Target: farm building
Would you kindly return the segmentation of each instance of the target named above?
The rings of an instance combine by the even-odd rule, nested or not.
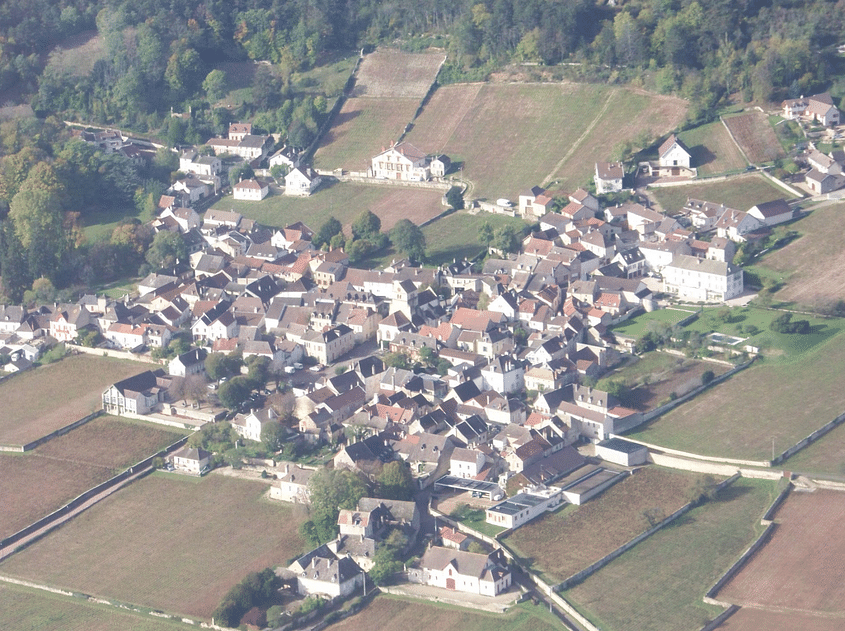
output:
[[[175,469],[182,472],[199,475],[209,466],[212,454],[204,449],[185,446],[173,453],[170,459]]]
[[[515,529],[539,516],[543,513],[557,508],[564,500],[561,490],[557,488],[522,492],[498,504],[486,509],[486,522],[498,526],[510,529]]]
[[[648,449],[644,446],[617,438],[611,438],[595,445],[596,455],[606,461],[625,466],[631,466],[645,463],[648,455]]]
[[[500,550],[488,555],[472,553],[445,547],[432,546],[428,549],[415,567],[408,570],[408,578],[410,582],[444,588],[450,590],[489,596],[495,596],[507,590],[511,584],[511,573]]]

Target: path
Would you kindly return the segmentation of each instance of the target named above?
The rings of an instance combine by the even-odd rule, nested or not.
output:
[[[62,515],[14,543],[0,550],[0,561],[1,561],[43,536],[53,529],[65,523],[118,490],[140,478],[146,476],[154,470],[150,466],[135,473],[124,480],[102,491],[89,499],[74,509]]]
[[[551,173],[546,176],[540,186],[546,187],[552,180],[562,167],[565,162],[574,154],[592,131],[608,108],[612,99],[618,93],[615,91],[611,91],[606,100],[602,108],[596,116],[587,127],[579,138],[572,144],[567,152],[555,166]]]

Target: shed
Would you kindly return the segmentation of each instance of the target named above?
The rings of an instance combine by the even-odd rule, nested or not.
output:
[[[612,438],[601,442],[596,445],[596,455],[606,461],[625,466],[631,466],[645,464],[647,460],[648,450],[645,446],[618,438]]]

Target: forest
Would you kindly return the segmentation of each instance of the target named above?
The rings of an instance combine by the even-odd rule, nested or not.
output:
[[[92,212],[152,219],[155,203],[179,165],[173,153],[162,149],[151,166],[139,169],[120,155],[106,155],[71,139],[62,119],[118,127],[158,138],[170,146],[201,143],[224,132],[232,120],[252,120],[257,133],[275,133],[284,142],[303,148],[312,142],[340,88],[333,95],[296,87],[293,80],[307,71],[385,43],[413,51],[435,46],[447,49],[448,59],[437,80],[441,83],[486,79],[493,71],[509,64],[552,68],[555,77],[594,82],[625,83],[690,100],[689,126],[708,120],[728,101],[764,103],[829,89],[837,103],[845,94],[845,77],[836,47],[845,24],[845,0],[625,0],[611,6],[602,0],[458,0],[448,3],[431,0],[61,0],[6,0],[0,4],[0,104],[29,102],[37,118],[10,120],[0,123],[0,262],[6,299],[55,298],[57,288],[107,282],[174,258],[173,244],[156,243],[154,261],[147,257],[153,239],[140,220],[126,220],[104,239],[88,243],[82,230]],[[89,73],[49,63],[49,52],[69,39],[97,33],[104,49]],[[255,66],[245,98],[234,107],[221,106],[235,78],[224,69],[233,62]],[[191,112],[188,118],[172,117],[170,112]]]

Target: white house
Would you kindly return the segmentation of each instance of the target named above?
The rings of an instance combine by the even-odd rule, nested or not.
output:
[[[444,177],[451,167],[451,161],[449,157],[445,155],[438,155],[431,159],[429,167],[430,167],[430,172],[432,177]]]
[[[345,597],[352,594],[361,587],[364,579],[363,571],[357,563],[349,557],[335,558],[327,558],[314,555],[308,564],[297,574],[297,590],[299,594],[304,595],[319,594],[331,597]]]
[[[804,119],[818,122],[823,125],[830,126],[838,125],[840,120],[840,113],[833,103],[831,95],[827,92],[804,98],[784,100],[782,104],[784,118],[791,119]]]
[[[481,471],[486,461],[484,453],[475,449],[455,448],[450,457],[450,474],[460,478],[471,479],[476,477]]]
[[[511,573],[500,550],[488,555],[472,553],[445,547],[432,546],[426,551],[416,567],[409,569],[408,574],[409,581],[451,590],[489,596],[495,596],[507,590],[511,584]]]
[[[508,355],[497,355],[480,371],[487,389],[500,393],[511,393],[520,391],[524,388],[525,364]]]
[[[239,182],[233,186],[233,198],[236,200],[259,201],[265,198],[269,192],[269,187],[267,183],[253,179],[247,179]]]
[[[663,268],[663,283],[664,291],[684,299],[709,302],[721,302],[736,297],[743,292],[743,271],[726,262],[704,259],[691,256],[679,255],[670,264]]]
[[[175,452],[169,458],[176,470],[196,475],[201,475],[203,471],[209,467],[212,455],[211,453],[203,449],[184,446]]]
[[[309,196],[315,191],[321,182],[320,176],[309,167],[294,167],[285,177],[285,194],[295,196]]]
[[[748,215],[752,216],[765,226],[773,226],[784,222],[789,221],[793,218],[793,211],[784,199],[779,199],[768,202],[758,204],[754,206],[748,211]]]
[[[279,478],[278,484],[274,484],[270,490],[270,498],[293,503],[301,503],[306,504],[310,503],[310,492],[308,488],[308,481],[315,471],[309,468],[305,468],[299,465],[286,463],[284,466],[284,472]]]
[[[564,501],[561,488],[553,487],[549,489],[520,493],[486,509],[486,522],[504,528],[514,529],[528,522],[547,511],[552,511]]]
[[[597,162],[595,165],[595,175],[596,193],[602,194],[622,191],[623,186],[624,170],[622,162]]]
[[[428,181],[431,175],[426,154],[409,143],[403,142],[394,145],[372,158],[369,173],[370,177],[384,179],[419,181]]]
[[[681,167],[690,168],[691,153],[681,140],[673,134],[658,148],[658,162],[660,167]]]
[[[724,237],[736,242],[743,242],[746,240],[745,235],[756,230],[761,227],[761,222],[755,217],[748,213],[731,209],[727,209],[718,219],[715,224],[718,237]]]
[[[241,436],[246,439],[260,442],[263,429],[268,426],[274,423],[279,423],[278,418],[272,408],[265,408],[267,409],[255,410],[246,415],[239,414],[232,420],[232,428]]]
[[[170,375],[185,377],[197,374],[204,373],[205,369],[204,364],[207,354],[206,349],[193,349],[174,358],[169,362],[168,371]]]

